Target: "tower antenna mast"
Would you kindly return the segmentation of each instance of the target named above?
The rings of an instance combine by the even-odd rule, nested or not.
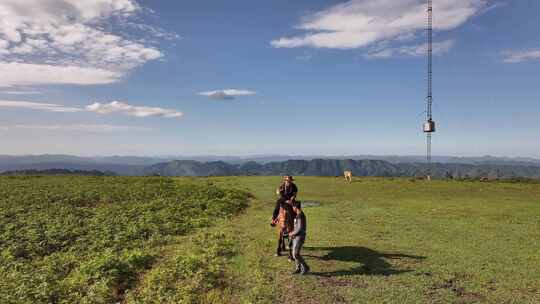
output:
[[[428,164],[428,172],[427,176],[429,180],[431,177],[430,166],[432,159],[432,133],[436,132],[435,122],[432,116],[433,90],[432,86],[433,72],[433,64],[432,60],[433,54],[433,9],[432,0],[427,0],[427,12],[428,16],[427,25],[427,59],[428,71],[427,92],[427,96],[426,100],[427,104],[426,116],[426,121],[423,126],[423,130],[426,135],[426,160]]]

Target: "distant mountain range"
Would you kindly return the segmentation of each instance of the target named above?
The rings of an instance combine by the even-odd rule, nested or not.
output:
[[[99,157],[83,157],[64,155],[0,156],[0,171],[65,169],[66,170],[97,171],[114,173],[120,175],[154,175],[177,176],[256,175],[278,175],[283,174],[325,176],[337,176],[342,174],[344,170],[352,170],[354,175],[361,176],[424,176],[430,169],[434,177],[444,177],[451,176],[456,178],[473,177],[509,178],[515,177],[540,178],[540,160],[532,158],[504,158],[488,156],[480,157],[454,157],[436,156],[432,165],[428,167],[421,156],[371,156],[367,155],[334,157],[282,156],[221,157],[217,156],[181,157],[168,156],[158,157],[141,157],[121,156]]]
[[[422,163],[392,163],[380,160],[359,160],[316,159],[312,160],[291,160],[280,162],[272,162],[264,164],[253,162],[249,162],[241,164],[231,164],[221,161],[213,162],[181,161],[174,161],[153,165],[144,169],[144,174],[149,175],[178,176],[218,176],[241,175],[281,175],[286,174],[312,176],[341,176],[344,170],[352,170],[354,175],[361,176],[404,177],[425,176],[429,171],[433,177],[472,178],[482,177],[497,178],[514,178],[518,177],[535,178],[540,178],[540,166],[481,164],[476,165],[468,164],[451,164],[436,163],[429,165]]]

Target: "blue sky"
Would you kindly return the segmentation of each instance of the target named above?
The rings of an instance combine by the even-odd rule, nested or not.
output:
[[[424,135],[420,132],[424,109],[426,73],[424,38],[425,4],[423,0],[281,1],[169,1],[99,0],[83,2],[72,0],[27,0],[24,7],[18,0],[3,0],[0,6],[0,154],[26,154],[61,153],[83,155],[209,155],[288,154],[321,155],[387,154],[420,155],[425,151]],[[435,0],[434,116],[439,130],[434,136],[434,154],[464,156],[487,155],[540,157],[540,141],[536,140],[540,127],[540,41],[539,0]]]

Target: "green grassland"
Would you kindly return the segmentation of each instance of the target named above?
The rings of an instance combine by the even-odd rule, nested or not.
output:
[[[274,196],[273,192],[280,177],[211,178],[217,186],[242,188],[256,196],[247,211],[228,226],[232,235],[236,236],[241,250],[234,260],[232,270],[241,299],[254,303],[459,303],[540,303],[540,184],[460,182],[454,181],[412,181],[408,179],[374,178],[365,179],[357,178],[349,185],[341,178],[297,177],[297,184],[300,189],[299,200],[320,202],[320,206],[304,207],[308,220],[308,238],[304,252],[313,272],[311,276],[297,277],[289,274],[293,267],[285,258],[274,258],[275,231],[268,226]]]
[[[268,225],[280,177],[145,178],[100,177],[0,177],[0,274],[0,303],[350,303],[540,303],[540,183],[527,183],[440,181],[427,182],[396,178],[356,178],[352,184],[345,183],[342,178],[298,177],[299,199],[309,203],[304,209],[308,219],[308,236],[303,253],[313,272],[306,276],[292,276],[293,265],[283,257],[274,257],[276,231]]]
[[[142,298],[150,292],[140,293],[137,287],[142,275],[161,263],[167,256],[167,250],[179,243],[181,238],[211,225],[218,219],[224,219],[242,210],[247,204],[247,193],[234,190],[224,190],[208,185],[183,184],[164,178],[82,177],[0,177],[0,255],[0,303],[112,303]],[[190,267],[200,268],[196,261],[187,256],[182,256],[175,260],[178,264],[178,278],[189,275]],[[221,258],[228,249],[223,237],[212,235],[202,235],[210,239],[215,251],[210,253]],[[219,276],[222,270],[214,269],[207,275]],[[182,293],[188,298],[191,290]]]

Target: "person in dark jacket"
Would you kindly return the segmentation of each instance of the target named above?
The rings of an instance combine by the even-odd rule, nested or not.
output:
[[[306,217],[301,208],[301,203],[296,201],[293,205],[293,209],[296,214],[294,221],[294,230],[289,234],[293,239],[292,251],[293,259],[295,260],[296,268],[293,274],[299,274],[303,275],[309,272],[310,269],[301,255],[301,250],[305,241],[307,233],[307,224]]]
[[[272,217],[271,224],[275,224],[279,214],[280,207],[289,208],[294,202],[296,198],[298,191],[297,186],[293,183],[294,179],[292,176],[285,176],[283,183],[279,187],[276,192],[281,196],[276,202]]]

